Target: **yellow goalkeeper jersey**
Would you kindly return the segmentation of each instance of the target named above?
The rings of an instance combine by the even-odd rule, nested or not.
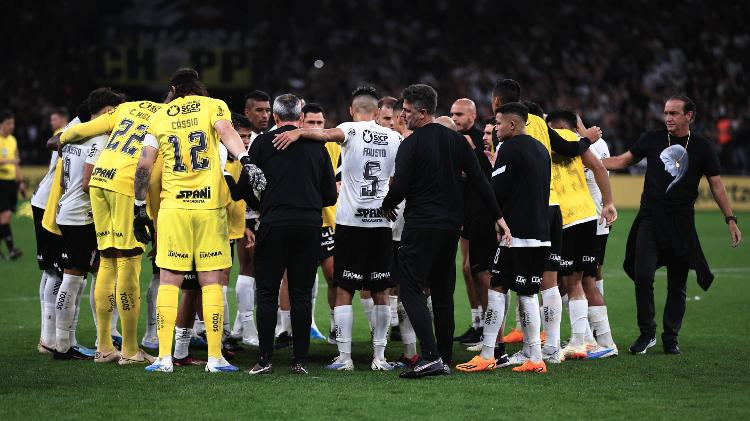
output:
[[[552,154],[552,179],[556,189],[563,221],[563,228],[569,226],[596,219],[597,215],[594,203],[588,189],[581,157],[567,158],[557,154]],[[562,138],[570,142],[577,142],[580,138],[573,132],[566,129],[554,129]]]

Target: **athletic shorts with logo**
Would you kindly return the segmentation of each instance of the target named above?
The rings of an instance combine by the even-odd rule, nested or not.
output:
[[[562,242],[562,216],[559,205],[551,205],[549,208],[550,234],[550,239],[551,245],[549,249],[549,254],[544,270],[555,272],[560,270]]]
[[[605,255],[608,238],[608,234],[598,234],[594,242],[594,254],[596,261],[597,266],[603,266],[604,264]]]
[[[335,245],[335,232],[334,228],[330,226],[325,226],[327,227],[322,227],[321,233],[321,237],[320,252],[319,261],[321,262],[330,257],[334,255]]]
[[[231,267],[232,263],[229,246],[226,208],[210,209],[185,209],[161,208],[158,215],[157,266],[169,270],[187,272],[194,270],[199,272],[225,269]]]
[[[583,272],[585,276],[595,276],[596,272],[595,241],[597,225],[596,219],[573,225],[563,229],[561,260],[559,273],[563,276],[566,276],[576,272]]]
[[[119,250],[144,249],[145,245],[136,240],[133,227],[133,219],[134,197],[93,186],[90,189],[90,198],[93,218],[96,229],[96,237],[99,250],[114,248]]]
[[[82,272],[90,273],[95,271],[98,267],[99,253],[97,248],[95,227],[93,223],[85,225],[58,225],[62,234],[62,250],[61,261],[63,269],[76,269]]]
[[[379,292],[392,287],[391,276],[390,272],[392,259],[392,233],[390,228],[386,227],[367,228],[350,226],[338,224],[335,231],[335,239],[334,280],[335,285],[352,293],[357,290],[368,290],[372,292]]]
[[[497,249],[493,262],[491,277],[492,288],[501,286],[508,290],[512,290],[521,295],[531,295],[539,292],[541,285],[542,277],[550,251],[550,247],[509,247],[501,246]]]
[[[44,209],[32,206],[32,212],[34,221],[36,242],[37,242],[37,261],[40,270],[47,271],[54,271],[60,276],[62,276],[61,255],[62,241],[62,237],[46,230],[42,225],[42,218],[44,213]]]

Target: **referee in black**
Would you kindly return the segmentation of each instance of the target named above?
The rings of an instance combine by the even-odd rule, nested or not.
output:
[[[686,284],[689,269],[695,269],[700,287],[707,290],[714,279],[703,254],[694,223],[694,204],[698,194],[698,185],[703,175],[707,178],[713,197],[725,217],[733,248],[741,243],[741,235],[721,178],[718,158],[709,140],[702,135],[690,132],[690,124],[695,120],[696,106],[691,99],[683,95],[674,95],[666,100],[663,116],[666,128],[645,133],[628,151],[618,156],[603,159],[604,166],[612,170],[623,169],[646,158],[647,165],[640,209],[628,236],[624,268],[635,284],[637,315],[640,335],[630,347],[630,353],[643,354],[656,344],[656,329],[653,287],[656,268],[667,266],[667,298],[664,310],[662,344],[665,353],[675,355],[682,353],[677,343],[686,305]]]
[[[274,100],[272,110],[277,129],[260,135],[254,140],[248,152],[252,163],[258,166],[264,173],[267,184],[260,200],[260,224],[256,235],[255,264],[258,307],[257,314],[259,341],[259,362],[247,372],[253,374],[268,374],[272,372],[272,359],[280,283],[286,268],[291,306],[292,331],[300,334],[293,334],[293,352],[292,373],[307,374],[305,367],[309,347],[311,319],[311,296],[319,255],[322,220],[322,208],[337,203],[336,183],[329,155],[321,142],[297,142],[280,151],[271,143],[277,134],[297,128],[300,122],[301,100],[292,94],[284,94]]]
[[[397,205],[406,198],[405,223],[396,264],[392,272],[394,281],[400,285],[401,299],[421,345],[422,357],[414,366],[399,374],[403,378],[419,378],[450,373],[447,364],[451,364],[454,327],[453,295],[455,286],[455,260],[460,228],[464,217],[462,172],[468,176],[470,188],[475,188],[495,221],[506,231],[505,221],[500,218],[500,210],[490,186],[480,167],[476,157],[461,134],[433,122],[437,101],[437,93],[429,85],[415,84],[403,90],[403,114],[408,128],[414,132],[399,146],[393,182],[382,206],[389,218],[395,219]],[[433,329],[424,291],[429,288],[432,295],[435,335]]]

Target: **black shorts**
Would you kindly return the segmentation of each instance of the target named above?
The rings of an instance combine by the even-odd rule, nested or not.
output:
[[[47,268],[44,262],[44,258],[43,249],[46,243],[46,231],[42,225],[42,220],[44,212],[44,209],[32,206],[32,212],[35,231],[36,246],[36,257],[39,269],[45,271]]]
[[[321,234],[320,252],[319,259],[319,263],[330,257],[334,255],[335,245],[335,231],[333,227],[329,226],[325,227],[322,227]]]
[[[65,269],[76,269],[82,272],[88,273],[93,272],[99,259],[99,252],[97,248],[96,233],[93,223],[91,224],[77,226],[71,225],[58,225],[62,234],[62,267]]]
[[[550,252],[548,247],[506,247],[502,246],[497,248],[493,262],[491,282],[492,287],[502,286],[507,290],[512,290],[521,295],[531,295],[539,292],[545,267]]]
[[[399,261],[398,256],[398,250],[401,244],[401,241],[392,240],[392,248],[393,252],[392,259],[392,267],[393,267],[397,266]]]
[[[256,218],[250,218],[252,219],[248,219],[244,220],[246,221],[245,227],[249,229],[254,233],[252,234],[257,234],[257,232],[259,225],[259,220]]]
[[[469,247],[469,258],[472,275],[490,270],[498,244],[494,221],[485,219],[473,220],[469,225],[468,233]]]
[[[195,271],[185,273],[181,287],[182,290],[200,290],[201,288],[198,279],[197,272]]]
[[[566,276],[576,272],[583,272],[585,276],[595,276],[596,272],[596,259],[594,255],[597,224],[597,220],[592,220],[563,229],[562,247],[560,269],[560,275]]]
[[[392,259],[392,230],[387,227],[367,228],[338,225],[335,232],[336,249],[334,263],[334,284],[352,293],[357,290],[369,290],[373,292],[380,292],[392,286],[390,270]]]
[[[45,271],[55,271],[58,275],[62,276],[61,256],[62,242],[62,237],[46,230],[42,225],[42,218],[44,213],[44,209],[38,208],[32,206],[32,211],[34,222],[37,247],[37,260],[39,269]]]
[[[597,266],[603,266],[604,262],[606,247],[609,234],[602,234],[596,236],[594,243],[595,248],[594,251],[594,258],[595,256]]]
[[[562,243],[562,217],[559,205],[551,205],[549,209],[550,237],[551,245],[549,249],[549,255],[545,265],[544,271],[550,271],[555,272],[560,270]]]
[[[18,190],[18,183],[14,180],[0,180],[0,213],[9,210],[15,212],[17,206]]]

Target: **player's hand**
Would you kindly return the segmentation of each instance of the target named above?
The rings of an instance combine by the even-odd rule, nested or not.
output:
[[[732,242],[731,243],[732,247],[738,247],[742,240],[741,232],[735,221],[730,220],[728,226]]]
[[[27,189],[24,181],[22,180],[21,179],[18,183],[18,191],[21,196],[24,200],[27,198]]]
[[[385,216],[389,221],[394,222],[397,218],[398,214],[396,210],[397,209],[383,209]]]
[[[146,209],[146,205],[144,202],[143,204],[134,206],[134,220],[133,224],[135,237],[140,242],[146,244],[150,242],[155,233],[153,222],[148,215]]]
[[[581,134],[584,137],[588,138],[592,143],[595,142],[602,137],[602,130],[597,126],[593,126],[589,128],[582,131]]]
[[[249,228],[245,228],[245,235],[246,239],[245,248],[251,248],[255,246],[255,235]]]
[[[509,247],[513,246],[512,245],[512,235],[510,230],[505,220],[502,217],[496,221],[496,225],[500,234],[500,244]]]
[[[601,222],[604,222],[608,227],[612,225],[616,220],[618,216],[617,211],[614,204],[605,204],[602,209],[601,218]]]
[[[251,163],[251,160],[249,156],[245,155],[240,160],[242,164],[244,169],[249,177],[249,181],[250,185],[255,191],[260,192],[264,191],[266,187],[266,179],[264,174],[262,170],[255,165]]]
[[[295,142],[299,139],[301,135],[301,131],[299,129],[295,129],[281,133],[276,136],[272,142],[275,147],[280,150],[286,149],[290,145]]]

